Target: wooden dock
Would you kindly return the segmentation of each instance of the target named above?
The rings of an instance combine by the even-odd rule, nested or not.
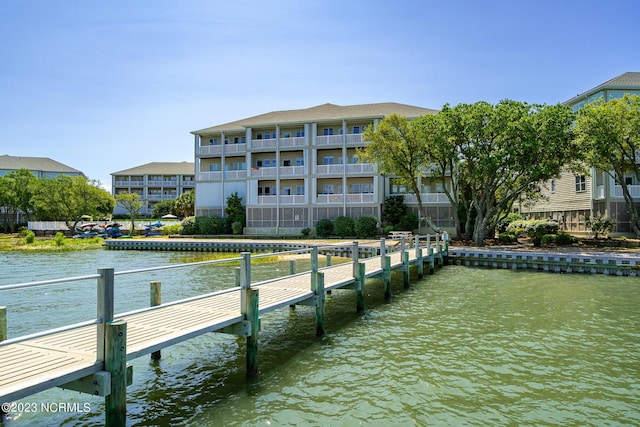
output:
[[[353,289],[356,293],[356,310],[364,310],[363,295],[366,277],[384,277],[385,298],[390,298],[390,279],[392,270],[402,270],[404,283],[408,287],[410,266],[416,266],[421,278],[425,266],[431,271],[445,263],[448,249],[447,242],[438,236],[417,237],[406,244],[403,240],[392,253],[384,239],[379,242],[378,255],[363,258],[356,241],[350,246],[353,261],[323,268],[318,267],[318,254],[324,248],[299,249],[284,254],[310,253],[312,270],[258,283],[251,283],[251,254],[244,252],[239,259],[239,286],[205,295],[120,314],[114,314],[114,284],[116,276],[172,268],[185,268],[192,265],[213,264],[230,260],[209,261],[125,272],[116,272],[112,269],[100,269],[96,275],[21,284],[0,286],[0,290],[16,289],[90,279],[97,279],[97,318],[89,322],[6,340],[6,307],[0,307],[0,341],[0,403],[11,402],[53,387],[60,387],[106,397],[106,425],[126,425],[126,385],[131,383],[131,370],[126,365],[127,361],[148,354],[159,359],[161,349],[208,332],[232,333],[247,338],[247,375],[257,374],[257,347],[261,315],[280,308],[296,305],[314,306],[316,310],[316,334],[324,334],[324,304],[326,292],[336,289]],[[152,295],[160,291],[152,288]]]

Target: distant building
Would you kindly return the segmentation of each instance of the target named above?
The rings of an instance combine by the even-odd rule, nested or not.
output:
[[[410,118],[437,113],[437,110],[396,103],[371,104],[342,106],[331,104],[325,104],[306,109],[277,111],[195,131],[196,193],[196,216],[223,215],[227,198],[236,191],[246,205],[247,220],[245,234],[294,234],[307,227],[313,228],[319,219],[334,219],[342,215],[356,219],[362,216],[376,217],[381,223],[383,202],[388,195],[403,195],[409,208],[415,211],[417,206],[415,195],[408,193],[406,186],[396,184],[392,177],[380,175],[375,164],[358,160],[357,149],[364,147],[363,132],[366,127],[375,126],[385,117],[394,113]],[[442,185],[425,181],[421,185],[425,210],[434,223],[441,227],[452,227],[451,207],[443,191]]]
[[[560,178],[548,182],[543,192],[547,200],[542,200],[532,206],[523,206],[521,212],[526,215],[539,218],[550,218],[559,222],[562,228],[570,232],[578,234],[587,233],[586,217],[591,216],[595,213],[604,214],[616,221],[616,233],[627,233],[631,231],[629,221],[629,217],[622,193],[621,188],[607,172],[591,168],[589,175],[563,173]],[[582,93],[562,103],[571,106],[575,112],[586,105],[599,99],[606,101],[618,98],[622,98],[625,94],[640,95],[640,72],[627,72]],[[640,184],[633,173],[623,178],[630,185],[631,195],[640,202]]]
[[[27,169],[38,178],[47,177],[52,178],[59,175],[80,176],[85,176],[82,172],[65,165],[49,158],[12,156],[8,155],[0,155],[0,176],[3,176],[13,171],[21,169]]]
[[[186,162],[152,162],[140,166],[112,173],[112,192],[113,196],[123,193],[137,193],[144,204],[141,214],[150,217],[154,205],[160,201],[175,199],[185,192],[195,190],[195,174],[194,163]],[[118,206],[114,209],[114,214],[127,214],[122,208]]]

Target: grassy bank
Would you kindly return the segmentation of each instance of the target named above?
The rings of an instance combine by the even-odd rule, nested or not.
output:
[[[80,239],[66,238],[59,240],[52,238],[35,238],[32,243],[27,243],[27,239],[16,234],[6,235],[0,235],[0,251],[5,252],[19,251],[48,252],[57,252],[70,251],[87,250],[102,249],[103,239],[97,237],[86,239]]]

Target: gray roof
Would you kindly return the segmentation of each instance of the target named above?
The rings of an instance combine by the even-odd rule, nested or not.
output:
[[[428,114],[436,114],[437,110],[396,103],[389,103],[364,104],[360,105],[342,106],[328,103],[305,109],[277,111],[271,112],[228,123],[190,132],[194,134],[205,134],[223,131],[241,131],[249,127],[256,127],[273,126],[277,124],[300,124],[312,122],[322,122],[346,119],[366,119],[381,118],[394,113],[412,118]]]
[[[602,90],[610,90],[640,89],[640,72],[626,72],[578,95],[562,103],[565,104],[572,104],[578,101]]]
[[[153,162],[116,172],[110,174],[112,175],[195,175],[195,164],[191,162],[183,162]]]
[[[0,169],[7,170],[12,170],[25,169],[33,171],[76,174],[83,175],[81,171],[70,167],[49,158],[33,157],[25,157],[5,155],[0,155]]]

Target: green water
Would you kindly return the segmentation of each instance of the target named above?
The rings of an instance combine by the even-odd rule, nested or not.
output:
[[[355,314],[355,294],[350,291],[336,291],[327,298],[327,335],[315,338],[314,310],[307,307],[280,310],[263,317],[259,353],[259,378],[250,381],[245,378],[243,339],[212,333],[163,350],[163,358],[157,364],[144,357],[134,361],[134,384],[128,388],[128,420],[130,425],[244,426],[317,425],[345,426],[500,425],[637,425],[640,421],[640,292],[636,278],[481,269],[449,266],[404,290],[400,274],[394,276],[392,303],[384,304],[381,281],[368,281],[364,315]],[[4,425],[101,425],[103,399],[55,389],[27,398],[24,402],[62,401],[91,403],[89,413],[20,414]],[[169,270],[162,279],[170,300],[217,288],[219,279],[232,276],[232,268],[210,267],[189,271]],[[148,276],[140,284],[126,285],[127,308],[148,303]],[[159,253],[145,257],[147,265],[175,262],[174,255]],[[104,257],[119,255],[120,264],[140,262],[142,254],[107,252]],[[272,275],[276,269],[287,270],[288,264],[252,268],[253,276]],[[76,288],[57,292],[56,298],[81,293]],[[24,324],[46,324],[46,319],[33,320],[33,311]],[[0,293],[0,305],[7,305],[7,293]],[[10,301],[21,308],[21,300],[13,295]],[[91,316],[95,311],[92,301],[86,305]],[[37,314],[42,317],[52,320],[56,314]],[[40,296],[30,291],[37,304]],[[54,260],[46,261],[50,270]],[[52,292],[42,299],[50,301]],[[92,266],[84,274],[95,272]]]

